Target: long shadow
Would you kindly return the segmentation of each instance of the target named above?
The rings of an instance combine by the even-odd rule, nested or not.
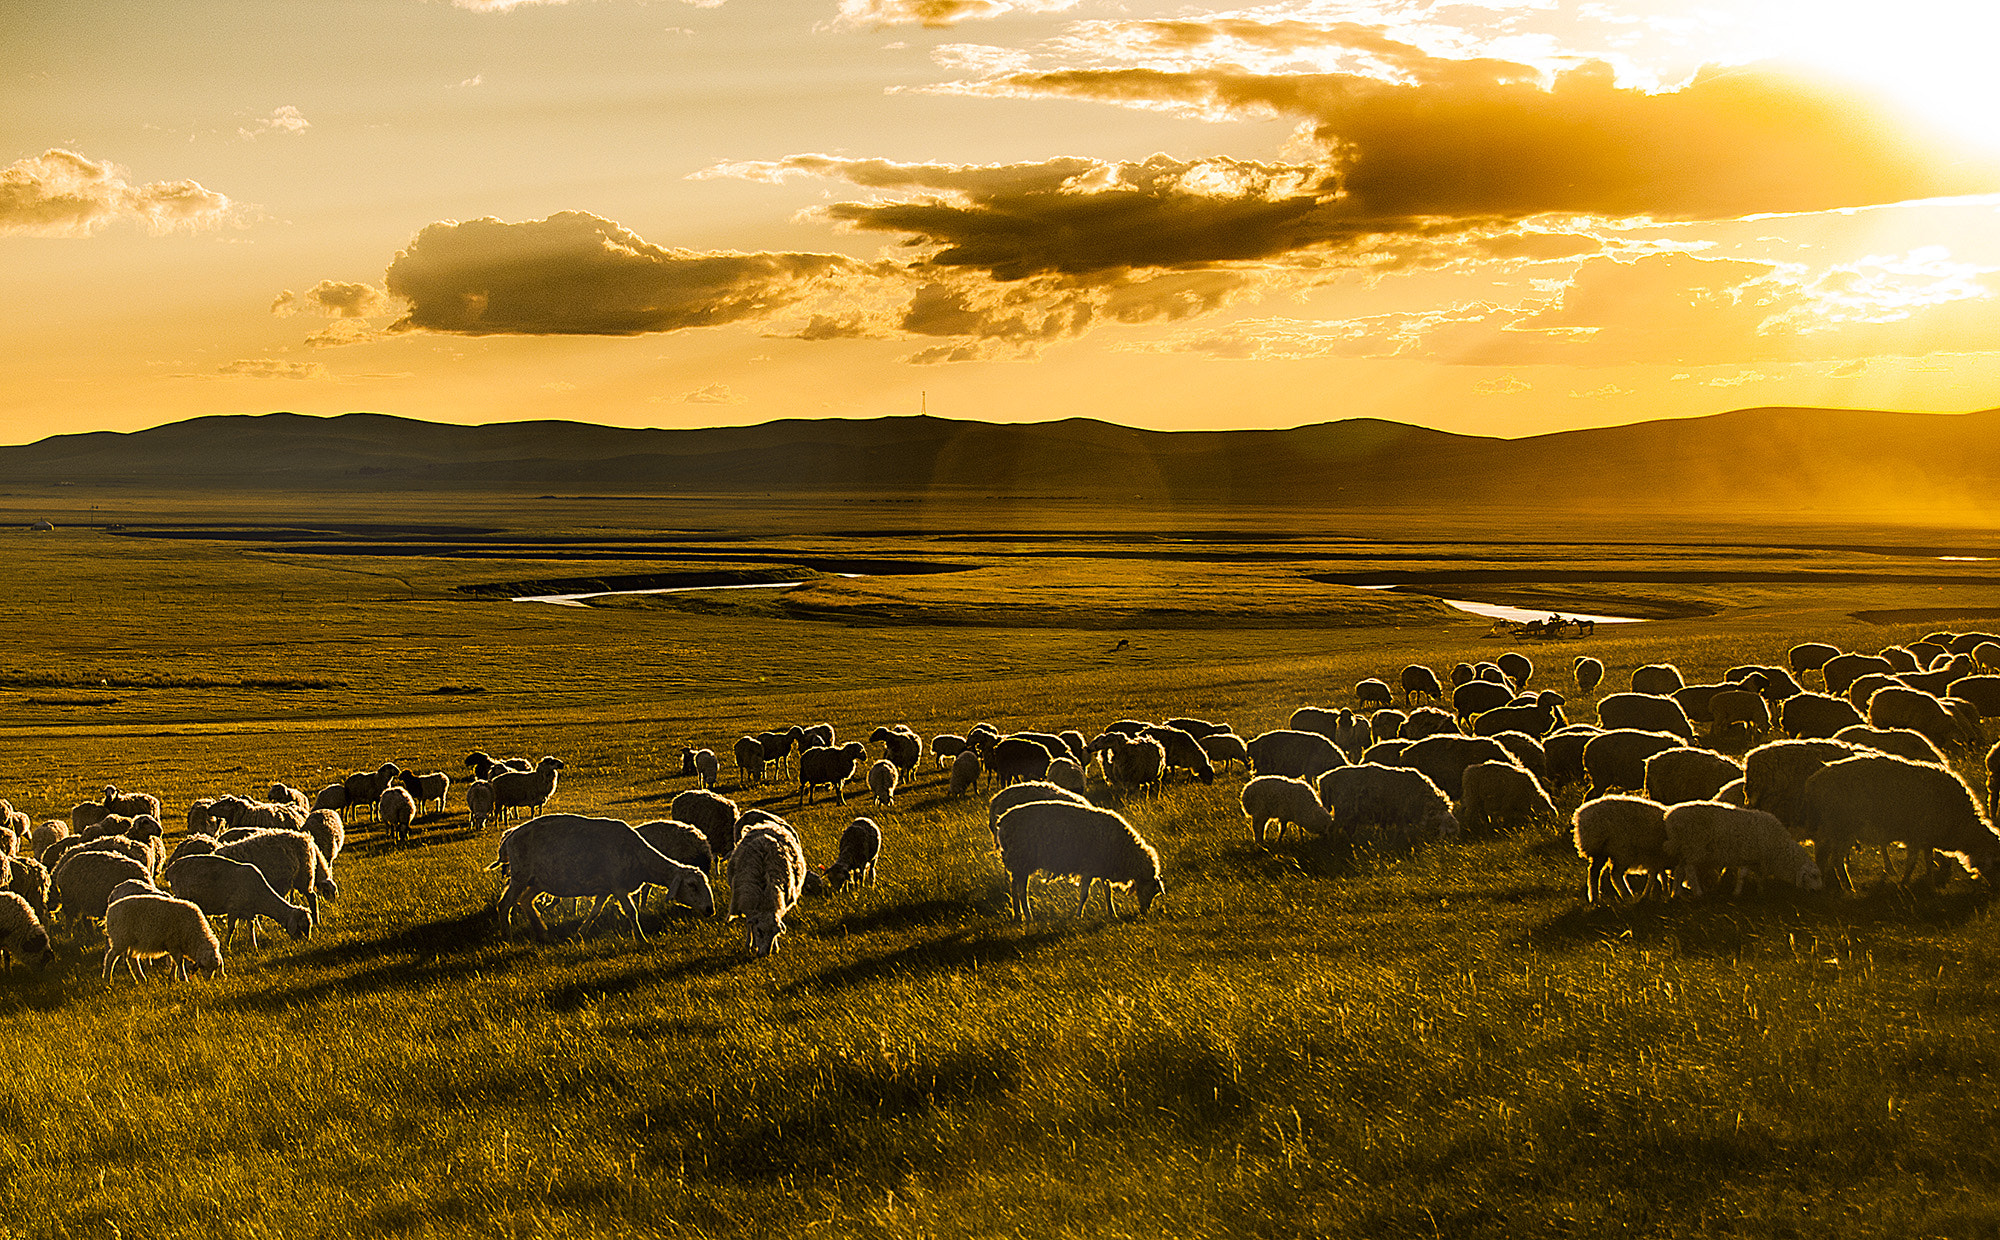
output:
[[[381,857],[461,843],[480,837],[484,833],[466,823],[452,830],[414,830],[408,843],[400,843],[383,834],[371,834],[360,839],[350,835],[342,845],[341,856]]]
[[[1799,930],[1829,927],[1902,927],[1944,932],[1958,929],[1986,912],[1992,898],[1983,886],[1967,886],[1944,892],[1912,893],[1884,883],[1853,897],[1828,892],[1810,893],[1775,887],[1734,900],[1719,898],[1661,900],[1654,898],[1628,905],[1607,902],[1596,905],[1582,903],[1531,929],[1517,945],[1563,951],[1621,938],[1644,944],[1670,944],[1687,955],[1729,955],[1751,942]]]
[[[610,977],[576,981],[547,991],[544,998],[550,1011],[568,1013],[607,997],[629,994],[689,977],[718,975],[730,971],[739,961],[725,953],[718,955],[679,959],[663,964],[655,959],[650,959]],[[712,1022],[698,1022],[683,1018],[674,1023],[687,1025],[704,1024],[709,1035],[720,1031],[720,1025]]]
[[[965,930],[879,956],[834,967],[782,987],[781,993],[790,994],[853,989],[890,976],[913,976],[1023,961],[1058,943],[1102,932],[1110,923],[1100,920],[1067,920],[1056,926],[1031,927],[1018,934],[1000,926]]]
[[[911,903],[901,903],[870,909],[854,909],[833,920],[819,923],[808,933],[814,938],[834,938],[883,930],[898,931],[924,926],[934,926],[961,919],[975,908],[965,900],[937,898]],[[841,899],[838,892],[826,898],[827,903]]]

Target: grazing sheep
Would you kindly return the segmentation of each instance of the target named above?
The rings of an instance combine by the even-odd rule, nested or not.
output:
[[[1614,795],[1584,802],[1572,817],[1572,838],[1578,853],[1587,861],[1586,898],[1591,904],[1601,901],[1607,877],[1630,900],[1636,898],[1627,876],[1634,871],[1645,871],[1649,888],[1669,870],[1673,860],[1666,850],[1665,805],[1644,798]]]
[[[1000,816],[1016,806],[1041,801],[1064,801],[1081,805],[1091,804],[1084,796],[1047,781],[1025,781],[1007,786],[994,794],[989,800],[989,830],[993,835],[996,848],[998,843],[997,824]]]
[[[1126,739],[1110,732],[1097,739],[1103,742],[1108,762],[1105,769],[1108,783],[1122,794],[1156,791],[1163,781],[1167,768],[1166,748],[1152,737],[1140,736]],[[1093,741],[1093,752],[1099,747]]]
[[[319,898],[337,899],[338,889],[325,858],[312,838],[301,833],[282,830],[256,830],[246,837],[220,843],[215,853],[257,866],[270,886],[282,896],[301,895],[315,925],[321,922]]]
[[[765,763],[764,748],[756,737],[746,736],[736,741],[733,747],[734,763],[744,784],[756,784],[762,781]]]
[[[248,922],[252,949],[259,947],[257,918],[268,917],[294,939],[309,935],[313,919],[306,908],[290,903],[278,894],[254,865],[228,857],[211,854],[184,856],[168,867],[165,877],[175,897],[196,904],[207,915],[228,918],[224,946],[231,945],[239,918]]]
[[[345,811],[349,809],[349,801],[344,783],[335,783],[322,788],[313,799],[311,809],[318,810]],[[193,819],[194,809],[190,807],[190,830],[196,830]]]
[[[1474,679],[1456,687],[1452,694],[1452,707],[1460,719],[1473,716],[1508,705],[1515,698],[1514,690],[1505,684],[1483,679]]]
[[[1892,672],[1915,672],[1923,669],[1914,651],[1901,646],[1892,645],[1879,651],[1877,655],[1890,663]]]
[[[1549,780],[1550,776],[1546,752],[1540,740],[1521,732],[1505,731],[1493,735],[1492,739],[1500,743],[1508,752],[1516,764],[1528,770],[1545,790],[1550,788]]]
[[[1868,673],[1853,679],[1844,695],[1850,703],[1865,714],[1868,701],[1877,690],[1889,686],[1911,687],[1899,676],[1883,673]]]
[[[1490,736],[1505,731],[1519,732],[1535,737],[1545,736],[1559,726],[1561,717],[1559,707],[1548,703],[1537,702],[1531,705],[1509,705],[1490,710],[1476,716],[1473,721],[1473,735]]]
[[[1691,743],[1696,738],[1693,727],[1681,705],[1671,697],[1637,691],[1609,695],[1598,703],[1599,723],[1608,731],[1627,729],[1672,733]]]
[[[496,865],[505,869],[509,879],[496,910],[503,935],[515,909],[525,907],[538,939],[546,938],[547,928],[534,906],[534,897],[545,894],[560,899],[594,898],[596,902],[585,924],[589,926],[613,900],[627,915],[635,937],[646,937],[632,896],[648,884],[666,889],[671,903],[686,904],[704,916],[713,912],[713,897],[706,872],[667,857],[647,843],[632,826],[621,820],[566,814],[550,814],[533,817],[501,836]]]
[[[544,756],[532,772],[502,771],[491,776],[494,811],[504,816],[509,809],[518,808],[539,812],[554,794],[564,762],[552,756]]]
[[[1722,788],[1744,776],[1743,766],[1727,757],[1707,750],[1689,747],[1677,747],[1660,751],[1645,759],[1643,785],[1647,799],[1666,805],[1714,799]]]
[[[1702,877],[1706,874],[1718,885],[1722,870],[1736,871],[1735,895],[1741,895],[1745,879],[1753,871],[1762,878],[1785,882],[1808,892],[1822,889],[1822,874],[1812,855],[1791,836],[1783,824],[1770,813],[1710,800],[1675,805],[1666,811],[1666,846],[1676,884],[1684,883],[1697,898],[1703,894]]]
[[[1601,729],[1588,725],[1573,725],[1544,738],[1543,744],[1548,773],[1547,785],[1552,791],[1583,782],[1588,778],[1583,762],[1583,751],[1590,738],[1600,733]]]
[[[344,786],[350,809],[358,810],[365,808],[373,812],[381,796],[402,771],[394,762],[385,761],[374,772],[356,772],[346,777]],[[493,761],[481,753],[476,753],[467,759],[470,764],[474,758],[484,759],[489,764]]]
[[[337,811],[322,809],[310,812],[301,830],[311,837],[329,863],[336,859],[344,848],[345,836],[344,821]]]
[[[1494,661],[1517,687],[1524,688],[1529,682],[1534,670],[1532,662],[1528,657],[1520,653],[1511,651],[1502,654]]]
[[[221,946],[201,909],[191,902],[159,894],[139,894],[115,901],[104,916],[108,944],[104,959],[103,976],[108,980],[121,960],[136,981],[144,981],[143,959],[165,958],[172,961],[177,980],[185,981],[190,968],[208,978],[223,973]]]
[[[55,957],[42,920],[28,899],[11,890],[0,893],[0,959],[6,960],[8,969],[16,959],[37,970],[45,968]]]
[[[1710,702],[1716,694],[1737,689],[1741,686],[1726,680],[1715,684],[1692,684],[1684,686],[1670,695],[1682,708],[1692,723],[1713,723],[1713,717],[1710,711]]]
[[[1195,737],[1184,731],[1173,727],[1155,726],[1144,730],[1141,735],[1157,741],[1164,751],[1167,770],[1182,769],[1190,771],[1204,784],[1212,784],[1214,780],[1214,768]]]
[[[1461,662],[1454,665],[1449,674],[1449,679],[1454,689],[1462,685],[1478,678],[1477,673],[1471,664],[1465,662]]]
[[[1800,739],[1769,742],[1746,754],[1744,777],[1747,807],[1771,813],[1790,829],[1795,838],[1809,838],[1802,825],[1800,807],[1807,781],[1825,765],[1858,755],[1859,751],[1849,745],[1830,739]]]
[[[1277,774],[1309,779],[1345,763],[1345,759],[1329,737],[1306,730],[1276,730],[1263,733],[1250,740],[1246,746],[1254,770],[1260,774]]]
[[[1220,723],[1191,717],[1177,717],[1164,720],[1164,726],[1182,730],[1199,741],[1208,736],[1231,733],[1231,726],[1225,722]]]
[[[1028,919],[1027,887],[1030,877],[1037,872],[1078,878],[1082,890],[1076,915],[1087,909],[1094,882],[1104,881],[1108,916],[1117,917],[1112,887],[1132,883],[1142,918],[1163,890],[1157,853],[1121,815],[1109,810],[1057,801],[1042,801],[1014,807],[999,817],[996,827],[1004,867],[1009,874],[1011,903],[1016,918],[1025,924]]]
[[[1287,721],[1289,730],[1308,732],[1323,736],[1330,740],[1335,740],[1341,712],[1308,706],[1296,709]]]
[[[885,758],[890,761],[902,778],[910,777],[921,760],[923,745],[921,738],[902,726],[894,727],[877,727],[869,737],[869,743],[883,743]]]
[[[108,852],[127,857],[146,866],[150,877],[164,862],[166,851],[163,840],[156,837],[140,840],[120,835],[112,835],[80,840],[74,849],[61,855],[68,856],[75,852],[90,851]]]
[[[1505,670],[1497,662],[1483,661],[1475,665],[1475,678],[1485,680],[1506,686],[1510,691],[1517,691],[1518,687]]]
[[[35,828],[27,835],[30,854],[38,859],[48,847],[71,834],[69,825],[59,820],[50,819]]]
[[[377,816],[397,843],[407,843],[410,837],[411,827],[417,812],[416,800],[406,788],[394,787],[382,792],[377,804]]]
[[[2000,717],[2000,675],[1974,675],[1957,678],[1951,681],[1945,691],[1948,696],[1971,703],[1982,718]]]
[[[800,899],[807,870],[804,853],[795,834],[784,824],[765,823],[745,831],[729,861],[730,900],[729,915],[745,917],[747,945],[756,956],[767,956],[777,950],[779,937],[785,932],[784,918]]]
[[[1666,696],[1683,687],[1685,682],[1678,668],[1671,664],[1649,664],[1635,669],[1631,676],[1630,684],[1632,693],[1660,696]]]
[[[742,815],[738,806],[733,800],[707,789],[688,789],[676,795],[670,803],[669,818],[689,825],[701,831],[715,857],[726,858],[735,845]]]
[[[419,810],[434,803],[439,814],[445,811],[451,782],[449,776],[443,772],[433,772],[419,775],[411,772],[402,772],[398,777],[398,783],[413,796]]]
[[[1401,685],[1405,698],[1405,706],[1410,706],[1414,695],[1426,695],[1435,703],[1443,700],[1443,688],[1435,672],[1425,664],[1409,664],[1401,671]]]
[[[7,873],[5,888],[25,899],[37,917],[46,923],[48,916],[48,900],[50,884],[49,870],[33,857],[17,857],[11,859],[6,866]]]
[[[777,766],[780,771],[787,769],[795,741],[802,735],[802,728],[785,731],[767,731],[756,734],[755,738],[762,748],[765,763]]]
[[[862,742],[851,741],[837,748],[817,747],[802,752],[798,759],[799,793],[802,804],[810,804],[813,790],[823,787],[831,789],[841,804],[845,803],[845,787],[868,756]]]
[[[1575,682],[1580,692],[1586,695],[1590,694],[1602,680],[1605,670],[1601,661],[1589,656],[1578,656],[1575,660],[1573,671]]]
[[[844,886],[851,875],[872,886],[876,882],[878,861],[884,839],[879,825],[869,818],[857,817],[843,832],[838,842],[836,860],[823,871],[822,880],[828,891],[837,892]]]
[[[1849,653],[1842,653],[1827,662],[1821,669],[1828,694],[1838,696],[1845,695],[1854,680],[1869,673],[1893,673],[1893,668],[1889,661],[1878,656]]]
[[[1867,725],[1857,725],[1840,731],[1833,739],[1856,748],[1891,754],[1910,760],[1945,765],[1947,760],[1941,750],[1921,733],[1908,729],[1890,729],[1874,728]]]
[[[1079,730],[1069,729],[1060,733],[1059,738],[1068,752],[1069,756],[1081,766],[1087,766],[1090,760],[1090,752],[1085,738]],[[1193,731],[1183,728],[1199,740],[1207,733]],[[1210,727],[1220,726],[1223,733],[1228,731],[1227,725],[1210,725]],[[1170,722],[1167,726],[1178,726]],[[1202,721],[1187,721],[1198,723]]]
[[[1963,670],[1947,666],[1927,672],[1907,673],[1892,679],[1874,677],[1869,693],[1887,683],[1896,683],[1940,696],[1948,692],[1948,686],[1967,675]],[[1856,704],[1858,708],[1865,710],[1866,700],[1864,695]],[[1871,677],[1864,677],[1856,680],[1856,685],[1869,681]],[[1856,696],[1854,686],[1850,686],[1849,694],[1851,699]]]
[[[1860,712],[1844,698],[1821,694],[1807,693],[1788,699],[1780,709],[1780,726],[1791,737],[1799,739],[1825,739],[1833,737],[1842,730],[1865,722]]]
[[[63,920],[73,931],[80,931],[90,919],[102,919],[113,888],[128,880],[150,881],[152,872],[145,863],[114,852],[80,849],[60,859],[51,869],[51,903],[59,909]]]
[[[1377,739],[1390,739],[1399,737],[1403,725],[1409,716],[1403,711],[1394,709],[1382,709],[1372,713],[1367,720],[1372,738]]]
[[[1415,743],[1402,754],[1401,765],[1421,772],[1455,802],[1463,795],[1462,780],[1465,769],[1477,763],[1486,761],[1513,762],[1511,751],[1495,738],[1437,735]]]
[[[1639,790],[1645,786],[1644,760],[1663,750],[1682,746],[1687,738],[1670,733],[1633,729],[1612,729],[1591,737],[1583,747],[1583,761],[1589,784],[1587,796],[1594,799],[1616,789]]]
[[[16,809],[7,800],[0,800],[0,830],[4,830],[13,836],[16,842],[26,837],[33,828],[33,822],[29,815]],[[9,848],[5,850],[11,855],[17,848]]]
[[[1420,740],[1428,736],[1440,734],[1454,734],[1459,732],[1458,719],[1452,713],[1438,708],[1425,707],[1414,710],[1403,722],[1398,729],[1397,738],[1412,741]]]
[[[1462,796],[1457,817],[1464,830],[1482,832],[1541,819],[1551,821],[1556,819],[1556,809],[1547,794],[1531,773],[1514,763],[1489,760],[1468,766],[1462,774]]]
[[[1459,825],[1444,792],[1418,769],[1363,764],[1333,769],[1320,776],[1316,786],[1320,802],[1329,810],[1344,839],[1353,842],[1359,828],[1373,826],[1388,833],[1383,841],[1396,847],[1457,837]]]
[[[295,805],[302,813],[311,809],[311,801],[303,791],[280,782],[274,782],[266,792],[264,800],[271,803]]]
[[[108,814],[96,823],[83,829],[75,838],[89,840],[120,836],[136,840],[150,840],[159,838],[164,834],[159,820],[148,814],[135,817],[119,814]]]
[[[977,786],[982,772],[982,764],[977,752],[969,748],[959,753],[953,759],[947,796],[953,798],[964,795]]]
[[[1402,756],[1415,741],[1397,739],[1378,742],[1362,754],[1361,764],[1371,764],[1387,766],[1402,766]]]
[[[799,729],[798,748],[801,752],[806,748],[815,747],[834,747],[836,740],[836,730],[832,724],[823,722]]]
[[[1355,695],[1358,704],[1364,707],[1369,705],[1388,706],[1393,702],[1392,692],[1387,684],[1378,678],[1371,678],[1360,680],[1355,687]]]
[[[1741,725],[1747,732],[1752,744],[1768,736],[1772,722],[1768,702],[1761,694],[1747,689],[1730,689],[1715,694],[1709,703],[1712,719],[1711,743],[1719,741],[1726,731]]]
[[[984,759],[988,768],[1004,784],[1022,780],[1039,780],[1045,778],[1050,763],[1056,755],[1042,743],[1020,736],[1010,736],[991,743],[985,752]],[[1098,747],[1093,743],[1092,752]]]
[[[1788,651],[1788,666],[1794,674],[1822,670],[1828,662],[1842,653],[1838,647],[1819,642],[1808,642],[1795,645]]]
[[[1058,757],[1051,762],[1047,775],[1048,782],[1054,783],[1071,791],[1081,794],[1088,790],[1085,769],[1072,757]]]
[[[101,803],[107,816],[113,814],[134,817],[149,815],[156,820],[160,819],[162,811],[159,798],[149,794],[123,794],[114,786],[107,785],[103,791]]]
[[[933,737],[931,743],[931,751],[941,768],[953,764],[958,756],[966,751],[970,744],[966,737],[953,733],[943,733]]]
[[[713,872],[717,858],[706,835],[695,826],[670,819],[661,819],[638,824],[633,828],[644,842],[665,857],[706,874]],[[644,886],[638,904],[643,912],[645,901]],[[670,894],[668,903],[674,902]]]
[[[898,784],[898,769],[894,763],[885,758],[873,763],[868,769],[866,783],[877,804],[887,806],[893,803]]]
[[[1771,703],[1778,704],[1805,691],[1785,668],[1769,665],[1742,665],[1725,673],[1725,681],[1739,684],[1743,687],[1757,690]]]
[[[1988,790],[1988,812],[1989,820],[2000,821],[2000,741],[1987,751],[1985,758]]]
[[[1844,890],[1853,888],[1845,867],[1847,853],[1856,842],[1883,848],[1893,842],[1904,842],[1907,852],[1902,881],[1906,886],[1914,873],[1925,886],[1933,882],[1932,852],[1958,854],[1976,874],[1989,875],[2000,862],[2000,835],[1981,812],[1969,786],[1950,768],[1885,755],[1865,754],[1833,762],[1809,778],[1798,808],[1804,833],[1815,840],[1822,866]]]
[[[1236,763],[1248,770],[1250,763],[1250,757],[1245,740],[1236,734],[1226,732],[1202,737],[1198,742],[1214,766],[1222,769],[1231,763]]]
[[[1979,739],[1976,732],[1969,733],[1963,720],[1950,714],[1939,699],[1919,690],[1898,686],[1880,688],[1868,701],[1868,725],[1877,728],[1907,728],[1921,733],[1941,749],[1975,745]]]
[[[1955,655],[1976,655],[1976,651],[1981,647],[1988,644],[2000,644],[2000,635],[1982,632],[1956,634],[1949,642],[1943,644]]]
[[[719,757],[709,748],[700,748],[695,751],[693,757],[694,773],[700,788],[713,788],[719,782],[720,772]]]
[[[1266,841],[1266,823],[1276,822],[1274,839],[1280,839],[1286,826],[1294,825],[1322,836],[1330,834],[1334,828],[1334,818],[1320,802],[1317,791],[1307,781],[1279,775],[1259,775],[1247,782],[1240,795],[1241,805],[1250,821],[1255,842],[1262,846]]]
[[[480,829],[496,814],[493,784],[488,780],[475,780],[466,787],[466,805],[469,822],[474,829]]]
[[[1990,669],[2000,669],[2000,642],[1992,641],[1982,641],[1969,652],[1980,666]]]

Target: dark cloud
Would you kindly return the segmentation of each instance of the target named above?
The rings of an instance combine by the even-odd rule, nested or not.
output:
[[[113,163],[92,161],[70,150],[50,149],[39,156],[23,159],[0,169],[0,232],[39,236],[85,237],[116,220],[131,220],[156,233],[213,226],[228,220],[234,206],[228,198],[189,180],[133,184]]]
[[[613,222],[584,212],[563,212],[541,220],[510,223],[491,218],[428,225],[391,262],[384,281],[389,294],[408,302],[409,311],[390,328],[469,334],[562,334],[629,335],[711,326],[766,317],[806,297],[834,275],[862,272],[862,265],[840,255],[792,253],[703,253],[655,246]]]

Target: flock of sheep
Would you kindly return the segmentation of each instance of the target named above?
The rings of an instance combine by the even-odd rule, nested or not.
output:
[[[731,753],[744,788],[778,775],[793,780],[801,806],[825,790],[841,803],[857,777],[877,805],[890,807],[928,754],[949,771],[948,798],[994,783],[987,824],[1007,877],[1013,916],[1028,919],[1028,881],[1037,874],[1079,879],[1081,914],[1099,882],[1115,917],[1114,888],[1131,886],[1141,916],[1164,890],[1159,855],[1123,814],[1091,802],[1091,771],[1116,801],[1152,794],[1176,771],[1207,784],[1233,765],[1247,772],[1239,801],[1259,845],[1294,827],[1317,835],[1403,847],[1556,819],[1555,796],[1574,784],[1588,789],[1569,826],[1586,868],[1586,899],[1703,892],[1757,878],[1817,891],[1829,879],[1852,889],[1845,862],[1855,845],[1905,848],[1899,882],[1934,883],[1940,853],[1976,876],[1999,872],[2000,744],[1985,753],[1989,798],[1985,809],[1947,758],[1976,752],[1984,720],[2000,714],[2000,637],[1942,632],[1867,655],[1810,642],[1791,648],[1785,667],[1744,663],[1713,684],[1686,684],[1672,665],[1646,665],[1597,703],[1598,724],[1568,723],[1563,693],[1528,690],[1534,665],[1518,652],[1439,675],[1419,663],[1400,671],[1401,708],[1387,679],[1361,680],[1353,709],[1298,708],[1285,727],[1244,740],[1226,725],[1193,718],[1115,721],[1088,740],[1081,731],[1003,733],[989,723],[925,740],[899,724],[839,745],[832,725],[796,726],[740,738]],[[451,779],[383,763],[308,795],[279,783],[258,798],[224,794],[192,803],[185,836],[167,850],[158,798],[113,788],[40,825],[0,800],[0,952],[38,967],[49,961],[52,911],[79,941],[104,928],[103,973],[165,958],[178,975],[217,973],[241,920],[256,945],[260,917],[299,937],[317,923],[347,834],[344,814],[374,816],[392,840],[406,839],[422,807],[447,805]],[[742,809],[715,790],[722,764],[713,750],[688,748],[680,772],[698,783],[673,798],[667,817],[643,823],[542,810],[555,794],[563,761],[467,757],[466,809],[475,828],[533,814],[502,832],[494,865],[508,880],[496,908],[503,932],[518,914],[542,934],[541,900],[593,900],[592,918],[616,901],[638,935],[646,888],[703,916],[717,911],[710,876],[727,872],[729,918],[741,917],[750,951],[773,952],[800,898],[873,877],[885,840],[879,823],[859,816],[842,832],[832,864],[809,868],[797,830],[769,808]],[[1586,655],[1571,669],[1578,690],[1595,693],[1605,668]]]

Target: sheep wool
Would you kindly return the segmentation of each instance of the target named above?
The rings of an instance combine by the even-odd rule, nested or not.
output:
[[[768,956],[777,950],[779,938],[785,931],[784,919],[802,895],[806,871],[805,855],[795,834],[782,823],[762,823],[745,831],[729,859],[730,915],[745,917],[747,946],[757,956]]]
[[[115,901],[104,916],[109,943],[104,958],[104,976],[108,980],[119,962],[124,962],[135,980],[144,980],[143,959],[165,958],[172,961],[177,980],[185,980],[190,969],[209,977],[223,974],[221,946],[201,909],[191,902],[159,894],[139,894]]]
[[[997,828],[1003,864],[1010,877],[1011,902],[1017,921],[1028,920],[1027,886],[1033,873],[1078,877],[1082,891],[1076,913],[1084,912],[1096,881],[1105,883],[1107,915],[1117,917],[1112,887],[1131,883],[1143,917],[1163,890],[1157,853],[1125,818],[1113,811],[1061,801],[1042,801],[1014,807],[999,817]]]
[[[1666,850],[1665,805],[1645,798],[1615,795],[1584,802],[1572,817],[1572,839],[1579,855],[1587,861],[1586,900],[1595,904],[1602,899],[1607,878],[1629,899],[1636,898],[1627,876],[1634,871],[1646,872],[1648,888],[1669,869],[1672,859]]]
[[[1321,804],[1313,787],[1303,780],[1281,775],[1259,775],[1245,784],[1240,797],[1242,807],[1250,821],[1254,840],[1261,845],[1265,843],[1267,824],[1275,822],[1276,830],[1272,840],[1281,839],[1286,826],[1293,825],[1322,836],[1331,834],[1335,825],[1334,817]]]
[[[1881,754],[1864,754],[1833,762],[1807,779],[1798,810],[1802,829],[1815,840],[1823,865],[1843,888],[1853,888],[1845,867],[1846,855],[1856,842],[1880,848],[1898,840],[1907,846],[1903,883],[1915,876],[1924,885],[1933,881],[1932,852],[1960,855],[1976,874],[1991,875],[2000,864],[2000,835],[1981,811],[1969,786],[1950,768]]]
[[[1716,883],[1722,870],[1735,870],[1737,878],[1735,892],[1739,895],[1750,872],[1809,891],[1821,890],[1823,876],[1814,859],[1773,814],[1716,801],[1697,801],[1671,807],[1666,814],[1666,852],[1672,859],[1672,872],[1677,883],[1685,883],[1696,897],[1703,894],[1702,876],[1707,875]]]

